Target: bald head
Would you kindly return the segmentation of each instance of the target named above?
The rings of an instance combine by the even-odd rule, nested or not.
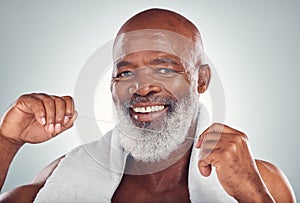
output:
[[[194,24],[184,17],[175,12],[162,9],[149,9],[135,15],[125,22],[120,29],[114,42],[113,57],[115,61],[133,52],[145,50],[157,50],[175,55],[189,63],[197,64],[201,64],[203,60],[203,47],[200,33]]]
[[[161,9],[150,9],[139,13],[134,16],[124,23],[120,29],[118,35],[132,31],[147,29],[156,29],[165,30],[177,33],[182,35],[192,40],[197,42],[201,42],[201,37],[199,32],[195,25],[187,19],[179,14],[172,11]]]

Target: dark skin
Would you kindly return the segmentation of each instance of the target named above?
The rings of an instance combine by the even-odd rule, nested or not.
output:
[[[112,199],[112,202],[172,202],[176,202],[180,203],[189,202],[188,181],[188,171],[190,151],[189,149],[184,156],[176,163],[170,167],[164,170],[157,172],[153,174],[139,175],[131,175],[125,174],[123,177],[121,182]],[[133,190],[136,195],[131,194]],[[177,176],[173,175],[177,173]]]
[[[53,172],[59,163],[64,157],[65,156],[62,156],[48,165],[36,176],[32,182],[32,183],[22,186],[16,188],[12,190],[2,194],[0,197],[0,202],[24,202],[24,203],[28,202],[33,202],[34,199],[39,190],[43,187],[45,183],[48,178]]]
[[[246,134],[229,127],[219,124],[214,124],[203,133],[195,146],[182,144],[181,148],[189,149],[176,163],[166,169],[155,173],[144,175],[124,175],[122,180],[112,199],[113,202],[189,202],[188,183],[187,184],[188,170],[191,147],[197,147],[203,150],[203,155],[198,163],[199,171],[203,176],[209,176],[212,166],[216,167],[216,172],[219,180],[226,192],[240,202],[295,202],[293,191],[289,183],[282,172],[272,164],[262,161],[254,160],[250,152]],[[72,126],[76,116],[72,97],[60,97],[41,94],[28,94],[20,97],[4,116],[0,128],[0,156],[1,188],[5,179],[10,163],[20,147],[25,143],[38,143],[46,141],[59,134]],[[153,9],[137,15],[124,24],[119,33],[148,28],[169,30],[185,36],[193,41],[199,40],[199,33],[195,26],[183,17],[175,13],[171,12]],[[61,159],[58,159],[43,170],[37,179],[31,184],[16,188],[0,196],[0,202],[31,202],[58,164]],[[133,93],[145,96],[151,93],[161,97],[177,90],[184,90],[192,83],[187,76],[183,76],[183,82],[177,87],[165,85],[154,85],[149,82],[142,85]],[[149,52],[140,52],[127,57],[126,60],[131,62],[137,68],[147,65],[163,53]],[[210,73],[208,66],[201,64],[201,60],[197,68],[199,77],[195,91],[200,94],[206,91],[209,83]],[[112,92],[115,101],[125,102],[128,98],[122,89],[127,87],[112,83]],[[185,96],[178,91],[175,96],[180,99]],[[194,127],[192,123],[190,133],[194,133]],[[214,148],[212,144],[217,144]],[[183,64],[181,68],[185,68]]]
[[[188,167],[192,143],[185,143],[180,147],[190,149],[175,164],[168,168],[152,174],[140,175],[124,175],[118,188],[113,197],[112,202],[189,202],[188,181]],[[185,93],[189,91],[191,79],[185,74],[184,74],[170,83],[166,82],[160,82],[155,84],[151,78],[149,80],[145,77],[139,78],[138,82],[140,87],[130,95],[127,90],[132,86],[132,82],[121,82],[113,80],[112,83],[112,92],[114,96],[113,99],[117,102],[121,104],[129,100],[131,96],[135,94],[142,97],[146,97],[150,94],[161,97],[174,97],[172,93],[176,92],[176,99],[179,99],[185,96]],[[155,51],[142,51],[137,53],[131,54],[124,58],[119,63],[118,68],[114,71],[114,75],[130,72],[142,68],[155,66],[173,68],[177,71],[186,71],[180,59],[169,54]],[[161,63],[153,63],[158,59],[169,59],[169,64]],[[152,106],[150,102],[145,105]],[[144,106],[143,102],[139,105]],[[169,156],[175,156],[173,153]],[[135,190],[134,194],[131,193]]]

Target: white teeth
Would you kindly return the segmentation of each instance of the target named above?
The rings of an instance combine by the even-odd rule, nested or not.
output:
[[[141,107],[137,107],[133,108],[133,111],[139,113],[149,113],[163,110],[165,108],[162,104],[162,106],[153,106]]]

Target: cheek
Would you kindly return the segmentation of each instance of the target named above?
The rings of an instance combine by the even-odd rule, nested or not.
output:
[[[189,80],[185,78],[180,78],[175,80],[171,82],[173,83],[166,83],[164,84],[164,88],[171,94],[179,98],[184,97],[188,95],[190,95],[191,92],[194,87],[191,84],[190,80]]]
[[[111,88],[112,98],[115,104],[122,103],[127,101],[130,100],[131,97],[129,93],[129,87],[127,85],[121,84],[117,82],[112,82]]]

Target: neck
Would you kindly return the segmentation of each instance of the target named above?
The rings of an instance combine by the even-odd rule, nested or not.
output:
[[[141,184],[141,187],[146,187],[147,189],[156,193],[160,193],[170,191],[179,186],[187,186],[188,184],[188,176],[189,162],[191,151],[191,147],[190,147],[183,156],[172,165],[167,168],[150,174],[138,175],[127,175],[132,177],[136,182]],[[137,162],[134,164],[138,164]]]

